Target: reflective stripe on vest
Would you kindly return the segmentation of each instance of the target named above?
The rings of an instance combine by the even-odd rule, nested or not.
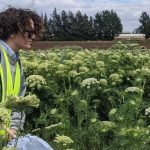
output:
[[[0,49],[3,54],[5,62],[6,71],[6,75],[4,72],[1,63],[0,66],[0,74],[1,78],[2,90],[2,101],[0,102],[4,102],[5,101],[7,96],[9,96],[13,95],[18,96],[20,91],[20,84],[21,80],[20,73],[20,67],[19,62],[16,63],[16,67],[14,80],[14,84],[13,85],[13,80],[12,76],[11,71],[9,60],[9,59],[6,52],[5,53],[5,49],[1,46],[0,45]],[[5,134],[5,131],[4,130],[0,130],[0,135],[3,134]],[[9,125],[9,123],[7,123],[7,128]],[[6,79],[6,84],[5,81],[4,76]],[[10,110],[10,114],[11,116],[11,112]]]

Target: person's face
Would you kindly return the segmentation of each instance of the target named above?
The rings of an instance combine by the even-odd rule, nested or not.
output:
[[[18,49],[31,49],[31,48],[36,37],[34,29],[34,24],[33,20],[30,19],[30,25],[27,25],[25,28],[25,32],[23,33],[20,32],[16,34],[15,38],[14,39],[15,45],[17,50]]]

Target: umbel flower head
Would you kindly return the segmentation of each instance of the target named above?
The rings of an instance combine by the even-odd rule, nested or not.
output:
[[[76,70],[71,70],[70,72],[69,70],[68,76],[71,77],[76,77],[78,74]]]
[[[105,79],[100,79],[99,82],[101,86],[107,86],[107,80]]]
[[[146,110],[145,108],[145,115],[150,117],[150,108],[149,106]]]
[[[120,82],[121,81],[120,77],[121,77],[119,74],[115,73],[113,74],[112,74],[108,77],[110,78],[112,82]]]
[[[54,142],[58,143],[62,143],[65,147],[66,146],[69,144],[75,143],[74,142],[70,137],[62,135],[56,135],[56,137],[54,141]]]
[[[23,110],[24,109],[28,109],[29,107],[33,107],[37,108],[39,105],[40,100],[39,100],[35,94],[31,95],[30,94],[24,97],[20,96],[22,97],[15,96],[11,95],[13,96],[8,96],[5,103],[4,104],[5,107],[10,109],[14,108]]]
[[[141,88],[135,87],[129,87],[127,88],[126,88],[125,92],[128,93],[143,93],[143,90],[139,89]]]
[[[150,74],[150,69],[147,67],[142,67],[141,72],[141,74],[145,76],[149,76]]]
[[[97,67],[100,68],[105,66],[105,63],[102,61],[97,61],[96,64]]]
[[[37,75],[30,75],[26,80],[26,85],[27,87],[40,89],[44,86],[46,85],[46,81],[45,78],[41,77],[43,76]]]
[[[86,78],[88,79],[84,79],[81,84],[82,87],[90,88],[92,86],[98,85],[99,83],[97,79],[95,78]]]

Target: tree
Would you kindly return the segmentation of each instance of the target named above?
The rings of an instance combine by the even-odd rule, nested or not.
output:
[[[103,23],[102,18],[103,20],[102,15],[101,13],[96,13],[94,21],[94,26],[96,33],[95,37],[96,35],[96,39],[102,39],[102,33],[103,35],[102,28],[104,26]]]
[[[113,40],[115,36],[118,36],[120,32],[121,33],[123,28],[121,22],[120,18],[117,16],[116,11],[115,13],[112,9],[111,11],[106,10],[99,13],[96,13],[94,23],[95,28],[96,32],[96,36],[98,40]]]
[[[140,15],[139,21],[141,24],[138,29],[137,29],[139,33],[145,34],[145,39],[148,39],[150,36],[150,17],[146,12],[142,12],[141,17]]]
[[[73,26],[74,28],[74,32],[75,40],[88,40],[93,39],[94,35],[94,32],[93,21],[91,17],[90,20],[86,14],[82,15],[83,14],[79,11],[75,14],[74,18],[74,22],[76,23],[71,23],[75,26]]]
[[[52,16],[49,21],[49,31],[51,34],[51,39],[54,40],[58,40],[59,41],[63,39],[63,33],[62,24],[61,17],[58,13],[57,15],[57,11],[56,8],[55,8],[52,14]]]
[[[49,30],[48,21],[46,13],[45,13],[44,18],[42,14],[42,16],[44,24],[44,29],[40,39],[45,41],[48,40],[49,40]]]
[[[70,39],[71,33],[70,27],[69,18],[68,14],[63,10],[61,13],[61,20],[62,24],[63,36],[63,40],[68,41]]]
[[[68,14],[69,19],[70,33],[70,40],[76,40],[77,38],[77,33],[76,30],[77,32],[77,28],[76,24],[77,26],[77,21],[74,15],[70,10]]]
[[[70,10],[67,14],[64,10],[60,13],[62,14],[58,14],[56,8],[55,8],[48,22],[46,14],[44,17],[44,23],[45,31],[42,38],[44,40],[58,40],[56,41],[69,40],[113,40],[116,35],[117,37],[121,31],[122,33],[122,25],[120,19],[117,15],[113,10],[110,11],[106,10],[96,14],[94,20],[91,16],[90,19],[85,13],[84,15],[79,11],[78,10],[76,14],[73,14]]]
[[[91,16],[90,19],[88,17],[85,13],[82,18],[82,22],[80,23],[82,23],[80,29],[81,27],[82,39],[83,40],[90,40],[94,39],[94,33],[95,35],[93,24],[93,20]]]
[[[91,17],[90,16],[89,23],[89,27],[88,25],[89,29],[88,31],[89,33],[89,39],[87,40],[95,40],[95,36],[96,32],[94,26],[94,19]]]
[[[137,29],[134,29],[132,33],[135,34],[140,34],[140,32],[139,28],[135,28]]]
[[[83,40],[84,28],[83,21],[83,17],[80,11],[78,11],[75,16],[76,22],[77,22],[76,27],[76,37],[77,39],[75,40]]]

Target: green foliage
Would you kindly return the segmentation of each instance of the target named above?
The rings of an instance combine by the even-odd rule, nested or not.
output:
[[[9,109],[10,109],[14,108],[12,109],[27,110],[28,110],[29,107],[33,107],[38,108],[40,100],[39,100],[35,94],[32,95],[30,94],[24,97],[22,96],[19,97],[17,96],[12,96],[14,95],[7,97],[5,104],[4,102],[4,106]]]
[[[7,97],[6,100],[7,101],[2,102],[0,106],[0,133],[2,130],[6,130],[6,124],[9,124],[10,120],[10,113],[11,111],[9,110],[16,109],[21,111],[24,110],[29,112],[29,109],[32,107],[38,108],[40,100],[39,100],[35,94],[32,95],[30,94],[24,97],[20,97],[12,95]],[[3,148],[4,144],[5,146],[8,141],[8,139],[7,135],[3,134],[0,134],[0,149],[7,150],[16,150],[16,148],[9,148],[5,147]]]
[[[2,126],[4,123],[8,123],[7,122],[10,118],[8,111],[9,110],[1,106],[0,109],[0,129],[2,129],[1,125]]]
[[[50,139],[50,143],[54,148],[61,149],[65,149],[62,142],[58,146],[54,141],[58,135],[68,135],[74,142],[67,148],[84,149],[116,149],[119,147],[124,147],[121,149],[130,149],[130,145],[133,145],[131,149],[136,149],[136,147],[145,148],[149,147],[149,115],[148,92],[150,80],[149,79],[150,74],[149,70],[149,53],[132,48],[132,51],[128,51],[128,46],[123,44],[121,49],[119,45],[116,50],[104,51],[95,50],[91,51],[86,50],[84,51],[73,51],[70,49],[59,50],[57,49],[52,52],[46,51],[40,53],[34,52],[34,60],[32,57],[32,62],[40,65],[35,68],[31,66],[29,67],[37,70],[36,74],[43,76],[46,83],[41,85],[42,89],[35,87],[33,91],[28,85],[28,90],[37,94],[41,101],[39,109],[34,112],[34,118],[27,114],[26,128],[27,132],[33,130],[37,135],[41,135],[46,140]],[[30,59],[30,54],[26,59]],[[35,82],[40,79],[35,78]],[[62,125],[57,125],[60,121]],[[42,83],[43,79],[38,82]],[[139,141],[137,145],[136,139]],[[25,63],[24,66],[28,66]],[[29,79],[27,78],[27,83]]]
[[[65,148],[63,149],[69,148],[70,144],[74,143],[74,142],[70,137],[62,135],[56,135],[56,136],[54,140],[55,143],[57,143],[57,147],[59,147],[56,149],[60,149],[60,147],[61,147]],[[60,145],[61,145],[62,146],[60,146]]]
[[[145,34],[145,39],[148,39],[150,36],[150,17],[146,12],[142,12],[142,13],[139,19],[140,24],[141,24],[137,30],[136,28],[137,32],[144,34]]]
[[[115,49],[126,50],[137,50],[141,49],[139,44],[135,43],[131,42],[133,43],[129,42],[125,42],[127,43],[119,41],[117,43],[113,45],[112,49],[117,50]]]
[[[88,150],[86,149],[97,150],[101,149],[104,150],[114,150],[118,149],[125,150],[136,150],[141,149],[148,150],[150,146],[150,106],[149,102],[150,76],[150,56],[149,51],[142,51],[136,48],[131,50],[127,48],[125,48],[127,45],[120,43],[122,46],[115,49],[105,51],[96,49],[92,51],[86,50],[81,50],[75,51],[71,49],[56,49],[44,51],[37,51],[29,53],[22,53],[21,56],[26,77],[27,89],[27,93],[36,94],[40,100],[39,108],[32,110],[32,114],[27,114],[25,129],[26,132],[31,132],[45,139],[55,149],[61,150],[66,149],[79,149]],[[67,143],[68,140],[74,142]],[[32,62],[29,66],[29,63],[32,59]],[[39,84],[41,88],[37,88]]]
[[[103,11],[99,13],[96,13],[94,21],[94,25],[96,33],[96,38],[99,40],[113,40],[115,36],[118,36],[122,31],[122,26],[120,18],[117,16],[116,11],[115,13],[112,9],[111,11],[105,10],[107,11]]]

